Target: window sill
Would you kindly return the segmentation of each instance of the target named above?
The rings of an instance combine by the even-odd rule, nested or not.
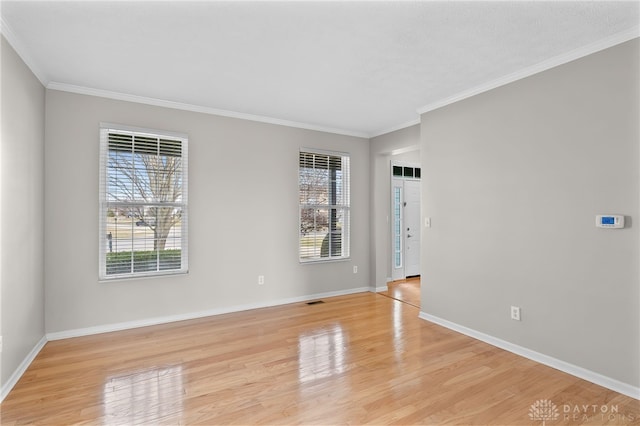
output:
[[[338,258],[318,259],[313,259],[305,260],[299,259],[299,263],[303,265],[316,264],[329,263],[350,261],[352,259],[349,257],[342,257]]]
[[[189,275],[189,271],[187,270],[185,271],[170,271],[158,273],[143,274],[131,275],[118,275],[110,277],[99,277],[99,283],[110,283],[115,282],[130,281],[145,280],[157,278],[165,278],[175,276]]]

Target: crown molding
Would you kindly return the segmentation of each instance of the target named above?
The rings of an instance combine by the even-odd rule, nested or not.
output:
[[[45,88],[49,83],[49,78],[46,73],[44,73],[27,49],[19,40],[12,29],[2,17],[0,17],[0,32],[22,60]]]
[[[420,118],[418,118],[408,122],[394,126],[393,127],[382,130],[377,131],[371,134],[369,137],[372,138],[390,133],[395,131],[404,129],[421,123],[421,122]]]
[[[343,135],[369,139],[409,127],[420,123],[420,118],[372,133],[361,132],[275,118],[171,101],[73,85],[51,81],[49,77],[39,66],[27,49],[20,41],[6,21],[0,17],[0,32],[40,82],[48,89],[100,97],[201,113],[303,129]],[[574,50],[459,93],[423,106],[415,111],[420,115],[533,75],[567,63],[636,38],[640,37],[640,25],[613,35],[586,46]]]
[[[146,97],[99,89],[85,87],[56,82],[51,82],[46,86],[47,89],[112,99],[169,108],[239,119],[303,129],[363,138],[369,138],[368,134],[362,132],[358,132],[293,121],[226,110],[153,98]]]
[[[554,57],[534,65],[480,85],[449,97],[424,106],[417,110],[417,114],[422,114],[488,91],[508,84],[581,58],[636,38],[640,37],[640,26],[636,26],[630,29],[605,38],[591,44]]]

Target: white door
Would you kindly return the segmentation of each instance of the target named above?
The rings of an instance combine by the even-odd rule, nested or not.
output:
[[[407,277],[420,275],[420,237],[421,233],[420,224],[420,181],[414,180],[404,180],[404,238],[405,276]]]
[[[420,181],[400,178],[393,178],[392,183],[392,235],[392,280],[399,280],[407,277],[420,275]]]

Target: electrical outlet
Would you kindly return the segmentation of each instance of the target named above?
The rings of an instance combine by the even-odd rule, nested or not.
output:
[[[264,285],[265,281],[265,279],[264,275],[259,275],[258,278],[258,284],[260,285]]]
[[[511,307],[511,319],[518,321],[522,320],[521,319],[521,311],[520,307],[512,306]]]
[[[353,266],[353,273],[356,274],[357,274],[358,270],[358,266]]]

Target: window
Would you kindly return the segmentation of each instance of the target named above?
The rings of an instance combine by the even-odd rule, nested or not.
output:
[[[401,205],[402,201],[402,187],[398,186],[394,186],[393,191],[393,227],[394,249],[394,267],[398,268],[402,267],[402,255],[403,251],[402,242],[402,209]]]
[[[421,175],[421,169],[419,168],[410,167],[393,165],[392,168],[392,173],[394,177],[398,177],[413,178],[420,179]]]
[[[349,224],[350,202],[349,170],[350,158],[347,154],[307,151],[301,151],[299,155],[299,217],[300,221],[299,238],[299,257],[302,262],[349,258]]]
[[[187,203],[187,135],[161,134],[116,126],[102,125],[100,139],[101,150],[100,161],[100,279],[122,278],[175,273],[184,273],[188,272],[187,239],[188,212]]]

